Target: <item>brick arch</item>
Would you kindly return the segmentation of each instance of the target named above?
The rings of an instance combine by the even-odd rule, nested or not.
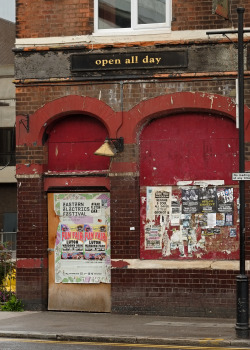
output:
[[[99,100],[94,98],[75,95],[68,96],[57,99],[46,104],[35,112],[34,114],[30,115],[30,130],[28,133],[22,124],[21,126],[21,120],[25,118],[22,116],[17,116],[17,145],[21,145],[24,144],[41,146],[46,129],[51,127],[53,123],[54,123],[62,117],[74,114],[83,114],[94,117],[101,121],[108,131],[109,137],[116,137],[116,131],[121,123],[121,116],[119,113],[115,113],[112,108],[105,103]]]
[[[181,112],[200,111],[224,116],[235,120],[236,110],[234,100],[230,98],[215,94],[184,92],[179,92],[173,94],[163,95],[141,102],[133,108],[127,112],[116,112],[104,102],[94,98],[74,95],[63,97],[48,103],[42,107],[30,116],[30,129],[29,134],[20,122],[25,118],[21,115],[17,116],[17,145],[42,145],[43,136],[47,127],[48,127],[58,119],[63,116],[73,114],[86,114],[94,117],[102,121],[108,131],[110,137],[124,136],[126,144],[136,143],[142,127],[152,119]],[[245,141],[250,143],[250,112],[249,108],[245,106]],[[117,130],[119,130],[119,134],[117,136]]]
[[[182,112],[192,112],[199,111],[223,116],[235,120],[236,118],[236,109],[234,100],[230,98],[215,94],[184,92],[180,92],[172,94],[164,95],[141,102],[128,112],[126,120],[127,121],[126,136],[126,143],[133,143],[137,142],[139,134],[143,127],[153,119]],[[250,123],[250,111],[248,107],[245,107],[245,125],[246,133],[245,135],[246,141],[250,140],[250,129],[248,132],[248,126]],[[118,136],[124,136],[123,134]]]

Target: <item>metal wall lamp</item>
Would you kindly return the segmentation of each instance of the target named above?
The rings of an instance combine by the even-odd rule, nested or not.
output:
[[[122,137],[118,138],[106,138],[103,145],[93,153],[96,155],[98,155],[112,157],[121,152],[124,150],[124,138]]]

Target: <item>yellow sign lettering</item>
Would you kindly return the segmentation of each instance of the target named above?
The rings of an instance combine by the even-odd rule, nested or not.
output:
[[[106,65],[121,64],[121,60],[119,59],[105,59],[101,60],[96,60],[95,63],[98,67],[99,66],[105,67]]]
[[[143,58],[142,62],[146,64],[151,63],[151,64],[155,64],[156,62],[157,66],[161,60],[162,59],[157,57],[155,58],[149,57],[148,54],[147,56]]]

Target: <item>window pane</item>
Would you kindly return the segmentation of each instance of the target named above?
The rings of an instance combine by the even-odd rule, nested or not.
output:
[[[11,166],[15,165],[15,135],[14,128],[0,128],[0,166]]]
[[[131,28],[131,0],[99,0],[99,14],[98,27],[99,29],[122,28]]]
[[[166,22],[166,0],[138,0],[138,24],[163,23]]]

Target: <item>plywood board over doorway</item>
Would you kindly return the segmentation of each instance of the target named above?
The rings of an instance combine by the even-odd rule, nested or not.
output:
[[[69,311],[111,312],[110,256],[110,214],[109,193],[67,194],[60,194],[48,193],[48,200],[49,269],[49,291],[48,310]],[[78,218],[77,213],[74,219],[70,219],[70,206],[83,204],[88,213],[84,212]],[[62,203],[69,212],[68,217],[59,212],[63,210]],[[63,232],[65,226],[69,225],[65,232]],[[80,224],[83,228],[83,230],[78,229]]]

